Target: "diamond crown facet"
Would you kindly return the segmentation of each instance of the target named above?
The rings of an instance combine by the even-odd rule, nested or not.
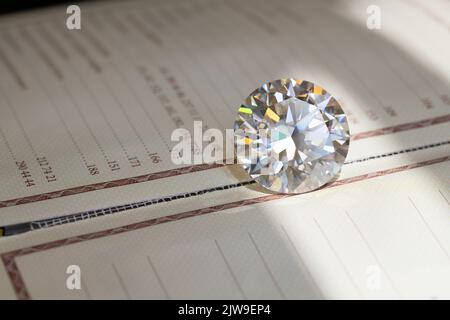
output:
[[[235,126],[237,160],[250,175],[265,188],[273,191],[285,193],[301,193],[311,191],[321,187],[336,178],[340,171],[348,152],[350,137],[347,117],[336,99],[321,87],[311,82],[288,78],[265,83],[259,88],[253,91],[239,108]]]

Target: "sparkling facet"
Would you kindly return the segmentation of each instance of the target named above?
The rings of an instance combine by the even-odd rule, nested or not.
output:
[[[321,87],[309,82],[289,78],[266,83],[251,93],[239,108],[235,126],[237,160],[250,175],[265,188],[273,191],[285,193],[302,193],[317,189],[334,179],[339,174],[348,152],[350,135],[346,116],[338,102],[327,92]]]

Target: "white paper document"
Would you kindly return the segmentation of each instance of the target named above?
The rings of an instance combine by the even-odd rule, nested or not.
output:
[[[205,190],[212,192],[196,194],[142,208],[0,239],[0,298],[171,299],[291,299],[450,298],[450,31],[449,1],[287,1],[279,4],[268,1],[191,0],[187,1],[103,1],[81,4],[81,30],[67,30],[65,6],[0,17],[0,226],[51,218],[90,210]],[[231,129],[241,101],[263,82],[288,77],[304,79],[324,86],[340,102],[347,113],[352,137],[347,161],[338,180],[323,189],[300,195],[269,194],[253,183],[231,188],[219,187],[252,180],[236,165],[173,165],[171,133],[177,128],[192,129],[193,121],[202,121],[205,128]],[[368,29],[366,8],[375,4],[381,11],[381,29]],[[71,266],[80,267],[81,289],[68,288]]]

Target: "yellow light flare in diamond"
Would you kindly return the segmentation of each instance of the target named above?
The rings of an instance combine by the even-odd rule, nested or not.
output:
[[[264,116],[274,121],[274,122],[278,122],[280,120],[280,116],[279,116],[273,111],[269,108],[267,108],[267,109]]]
[[[241,113],[248,114],[252,115],[251,114],[253,113],[251,109],[249,108],[244,107],[240,107],[238,111]]]
[[[323,92],[323,88],[319,87],[321,86],[315,85],[314,86],[313,93],[316,94],[322,94]]]
[[[236,142],[236,155],[237,161],[248,174],[263,187],[275,192],[290,193],[302,193],[318,189],[337,178],[345,161],[348,152],[350,140],[350,133],[346,116],[344,111],[337,101],[323,88],[308,81],[288,78],[267,82],[253,91],[239,107],[239,112],[234,125]]]

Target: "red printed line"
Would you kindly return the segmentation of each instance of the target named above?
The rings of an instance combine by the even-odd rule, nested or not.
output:
[[[450,114],[448,114],[443,116],[422,120],[389,127],[379,129],[375,130],[358,133],[352,136],[352,141],[378,136],[390,134],[398,132],[406,131],[411,130],[418,129],[434,125],[445,123],[450,121]]]
[[[196,165],[159,172],[147,174],[139,176],[98,183],[76,187],[30,196],[10,200],[0,201],[0,208],[10,207],[47,200],[59,198],[74,195],[93,191],[106,189],[139,183],[186,174],[212,169],[224,166],[224,164],[203,164],[199,165]]]
[[[139,183],[148,182],[154,180],[192,173],[217,168],[223,166],[223,164],[203,164],[196,165],[154,173],[147,174],[139,176],[81,186],[41,194],[13,199],[0,201],[0,208],[10,207],[37,202],[64,197],[83,193]],[[404,131],[416,129],[443,123],[450,121],[450,114],[443,116],[394,126],[360,133],[352,135],[352,141]]]
[[[12,285],[17,298],[20,299],[29,299],[31,298],[16,262],[16,258],[22,256],[51,249],[105,237],[119,234],[166,223],[223,211],[229,209],[261,203],[285,198],[295,196],[291,194],[277,194],[263,196],[256,198],[243,200],[194,210],[163,217],[156,218],[124,226],[67,238],[54,241],[1,254],[1,258]],[[450,160],[450,156],[439,158],[402,166],[390,169],[378,171],[337,181],[326,188],[332,188],[378,177],[444,162]]]

